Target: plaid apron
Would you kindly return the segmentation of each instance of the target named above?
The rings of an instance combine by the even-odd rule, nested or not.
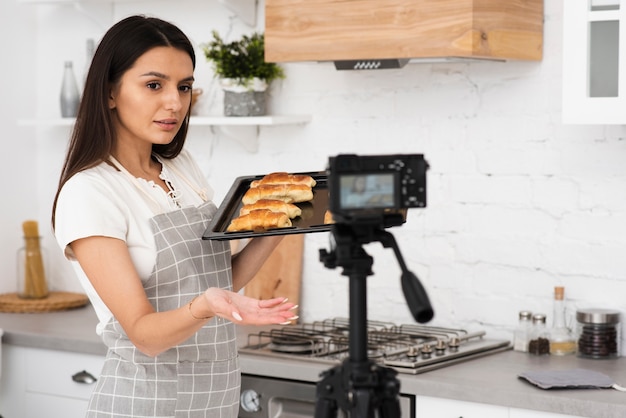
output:
[[[103,369],[89,402],[87,417],[188,417],[235,418],[238,412],[240,377],[234,323],[215,316],[188,340],[155,357],[144,355],[131,343],[118,321],[113,318],[106,326],[102,336],[108,350]],[[157,250],[156,264],[151,276],[144,286],[148,298],[157,312],[179,308],[209,287],[217,287],[232,290],[230,247],[227,242],[200,239],[217,209],[213,202],[206,202],[198,207],[189,207],[156,215],[151,219]]]

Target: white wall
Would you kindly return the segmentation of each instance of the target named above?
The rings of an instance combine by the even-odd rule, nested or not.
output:
[[[36,180],[38,168],[36,146],[38,141],[32,132],[25,132],[17,126],[18,117],[32,112],[35,98],[35,63],[37,52],[35,48],[35,19],[31,10],[18,6],[15,0],[0,2],[0,49],[2,53],[2,62],[0,73],[0,123],[2,127],[0,161],[1,195],[0,202],[0,265],[2,269],[0,276],[0,292],[14,291],[17,281],[15,276],[16,262],[16,252],[23,245],[22,221],[29,219],[38,219],[38,186]]]
[[[436,314],[433,323],[487,329],[490,335],[510,337],[520,309],[551,314],[552,287],[564,284],[571,309],[584,306],[616,308],[626,313],[626,176],[624,126],[577,126],[561,124],[561,0],[545,0],[544,60],[540,62],[411,64],[400,70],[337,72],[331,64],[297,63],[284,65],[288,78],[272,86],[271,113],[311,114],[314,120],[305,126],[261,127],[258,152],[252,153],[218,130],[194,127],[188,142],[216,190],[218,204],[236,177],[275,171],[312,171],[325,169],[328,156],[343,152],[373,153],[424,153],[431,166],[428,176],[428,208],[410,210],[407,224],[392,230],[411,269],[419,276],[429,292]],[[105,27],[107,13],[97,13],[99,19],[91,20],[71,6],[28,6],[27,17],[38,17],[37,116],[55,116],[63,61],[72,58],[80,70],[87,37],[99,37]],[[134,12],[154,14],[179,24],[198,45],[209,40],[212,29],[232,37],[251,30],[219,2],[182,0],[126,2],[113,7],[111,22]],[[347,279],[337,270],[328,270],[318,261],[318,249],[328,247],[328,234],[307,234],[301,317],[308,320],[347,315]],[[375,276],[368,278],[370,319],[412,322],[401,293],[397,263],[391,251],[373,243],[365,248],[374,258]],[[19,135],[37,139],[39,216],[46,226],[69,128],[20,128]],[[198,47],[197,86],[205,90],[197,111],[203,114],[221,114],[221,94]],[[16,221],[30,202],[22,190],[32,185],[25,180],[10,205],[12,239],[2,242],[3,253],[14,251]],[[56,258],[52,281],[57,288],[78,290],[69,270],[65,269],[51,237],[45,238]],[[28,179],[32,174],[16,162],[3,178]],[[10,265],[0,287],[7,292],[14,284]],[[33,82],[17,73],[19,85]],[[19,97],[21,107],[29,99]]]

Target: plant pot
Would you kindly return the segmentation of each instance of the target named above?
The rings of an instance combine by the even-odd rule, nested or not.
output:
[[[249,92],[235,92],[224,90],[224,116],[264,116],[266,113],[266,108],[265,91],[261,92],[257,92],[253,91]]]
[[[266,96],[267,84],[261,80],[255,79],[248,86],[243,86],[230,79],[222,79],[221,84],[224,91],[224,116],[264,116],[266,113]]]

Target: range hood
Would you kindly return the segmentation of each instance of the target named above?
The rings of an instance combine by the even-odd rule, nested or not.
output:
[[[301,62],[305,61],[332,62],[337,70],[373,70],[404,67],[408,62],[432,62],[470,60],[521,60],[538,61],[542,59],[543,39],[543,0],[292,0],[265,0],[265,57],[268,62]]]
[[[391,69],[395,69],[404,67],[408,63],[409,59],[380,59],[378,60],[340,60],[334,61],[335,68],[338,70],[368,70]]]
[[[351,60],[339,60],[332,62],[337,70],[372,70],[395,69],[403,68],[407,63],[445,63],[460,62],[464,63],[471,62],[498,61],[503,62],[506,60],[492,58],[488,59],[478,58],[456,57],[439,57],[435,58],[424,58],[402,59],[373,59]]]

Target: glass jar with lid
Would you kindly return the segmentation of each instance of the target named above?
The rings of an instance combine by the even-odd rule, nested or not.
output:
[[[578,348],[577,352],[579,357],[598,359],[615,358],[620,356],[621,346],[621,325],[620,312],[615,310],[605,309],[579,309],[576,314],[577,324]]]

